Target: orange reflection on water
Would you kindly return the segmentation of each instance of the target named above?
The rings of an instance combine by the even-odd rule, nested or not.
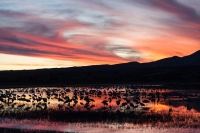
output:
[[[197,91],[189,93],[186,96],[184,90],[180,90],[158,89],[153,89],[155,88],[148,89],[144,87],[133,89],[131,87],[119,86],[113,86],[109,87],[100,87],[96,88],[82,87],[69,87],[35,88],[29,88],[7,89],[1,90],[0,112],[6,111],[25,111],[39,109],[37,110],[49,109],[49,108],[57,110],[83,111],[108,111],[112,112],[119,111],[123,112],[126,111],[148,111],[148,110],[157,112],[162,111],[166,112],[172,109],[170,113],[175,112],[187,110],[191,111],[196,109],[193,107],[199,102],[198,97],[194,97],[194,95]],[[18,100],[22,97],[27,100]],[[12,99],[10,100],[11,103],[7,103],[8,99]]]

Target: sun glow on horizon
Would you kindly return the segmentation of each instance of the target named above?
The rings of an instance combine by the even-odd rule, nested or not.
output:
[[[125,0],[125,2],[118,0],[87,1],[69,0],[46,1],[42,2],[38,0],[34,1],[29,1],[23,2],[19,0],[13,1],[2,0],[0,3],[0,63],[0,70],[32,69],[58,67],[84,66],[88,65],[107,64],[114,64],[137,61],[138,62],[148,62],[173,56],[185,56],[191,54],[200,49],[200,22],[199,24],[200,17],[199,13],[200,9],[200,1],[194,1],[177,0],[167,1],[143,0],[142,1],[132,0]]]

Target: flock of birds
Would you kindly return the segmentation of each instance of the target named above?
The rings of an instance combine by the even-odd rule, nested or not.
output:
[[[112,87],[73,87],[37,88],[26,88],[4,89],[0,89],[0,113],[7,111],[11,111],[15,112],[37,110],[41,110],[54,109],[68,111],[107,111],[105,112],[111,111],[113,112],[118,111],[123,112],[137,110],[149,110],[151,106],[156,104],[160,102],[165,102],[167,101],[169,105],[170,103],[169,99],[173,92],[167,91],[164,89],[148,89],[142,88],[140,89],[123,86],[114,86]],[[179,94],[177,98],[187,101],[192,100],[185,94]],[[170,108],[168,113],[172,112],[172,108]]]

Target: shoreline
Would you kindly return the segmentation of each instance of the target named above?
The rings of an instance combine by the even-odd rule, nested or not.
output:
[[[14,85],[2,84],[0,85],[0,89],[18,88],[23,88],[40,87],[89,87],[94,86],[92,87],[105,86],[126,86],[143,87],[158,87],[163,86],[161,87],[177,86],[185,86],[183,87],[189,86],[191,87],[192,86],[200,88],[200,83],[144,83],[140,82],[142,83],[126,83],[122,84],[118,83],[102,84],[22,84],[24,85],[20,84],[12,84]]]

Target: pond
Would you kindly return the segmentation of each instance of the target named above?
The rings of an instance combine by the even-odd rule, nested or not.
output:
[[[121,85],[119,86],[100,86],[78,87],[36,87],[0,89],[0,127],[5,128],[17,129],[46,130],[66,132],[145,132],[165,132],[178,130],[184,132],[200,132],[200,90],[191,87],[187,88],[183,87],[166,87],[159,85]]]

